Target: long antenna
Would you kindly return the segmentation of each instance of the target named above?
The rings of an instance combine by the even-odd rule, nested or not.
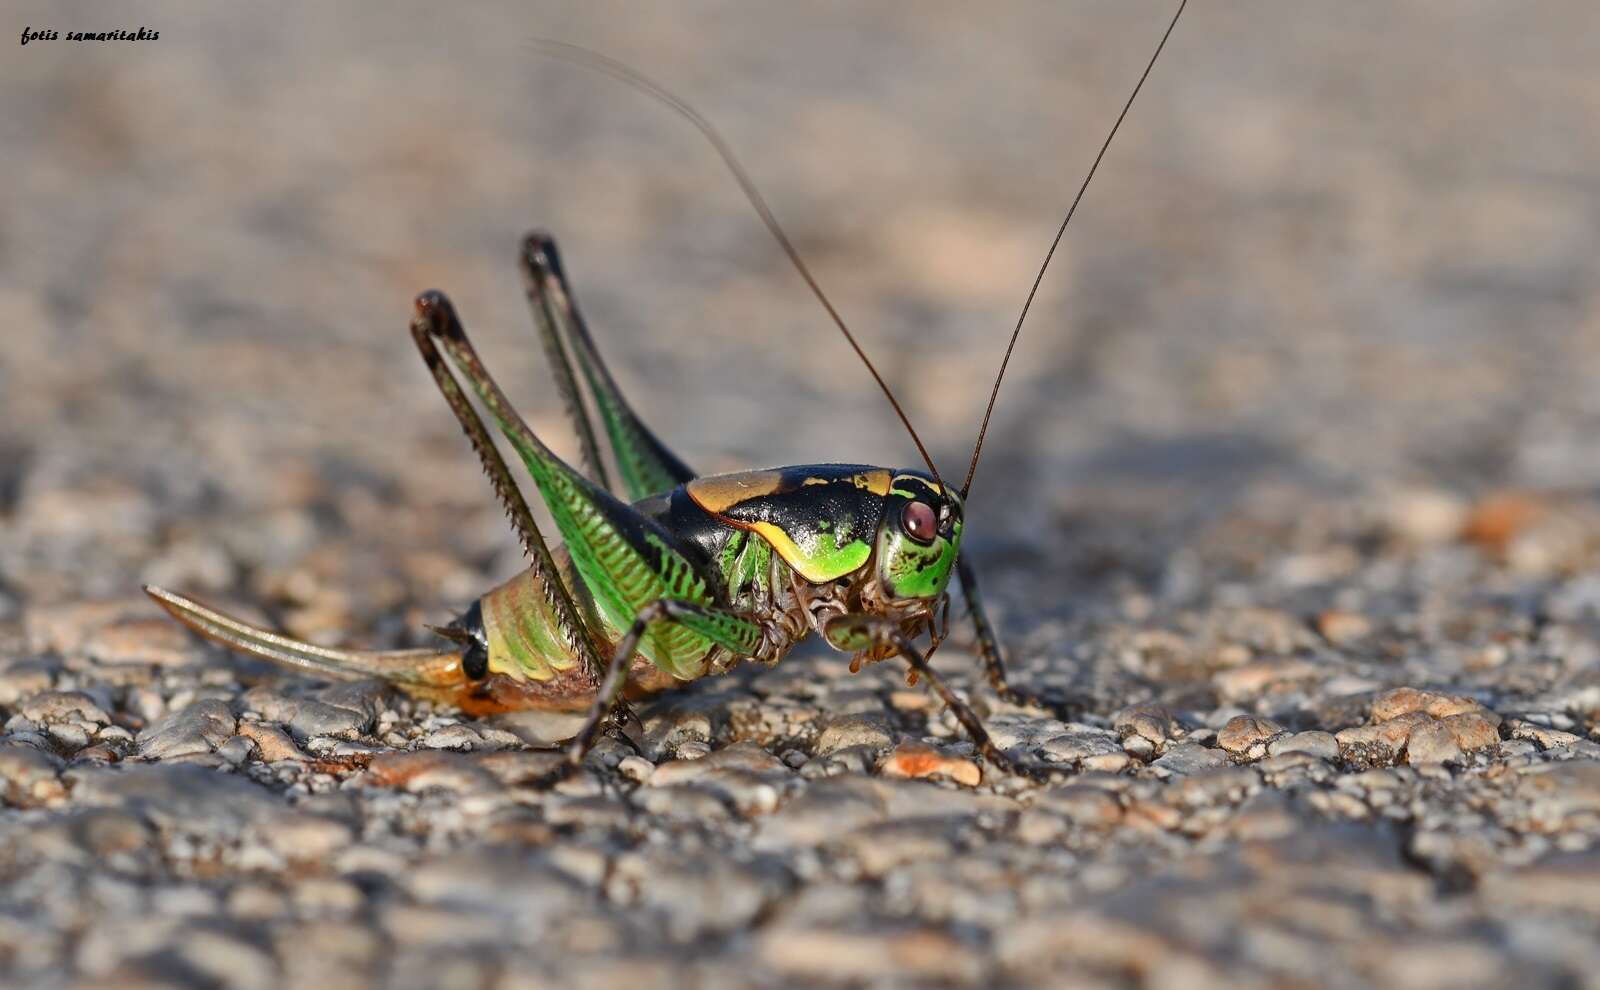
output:
[[[688,103],[667,89],[623,63],[582,46],[546,38],[535,38],[531,45],[539,53],[605,74],[663,103],[688,121],[706,138],[735,179],[747,199],[799,274],[877,383],[907,431],[934,479],[943,490],[943,483],[929,453],[888,385],[828,298],[775,217],[765,200],[728,145],[713,125]]]
[[[992,389],[961,493],[964,500],[969,492],[975,474],[984,440],[996,402],[1002,380],[1027,315],[1047,269],[1077,208],[1112,141],[1170,37],[1189,0],[1181,0],[1179,5],[1159,43],[1096,156],[1055,235],[1051,245],[1030,289],[1008,344]]]

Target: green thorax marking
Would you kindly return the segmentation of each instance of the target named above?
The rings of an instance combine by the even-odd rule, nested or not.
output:
[[[885,527],[880,538],[880,573],[884,580],[884,588],[896,599],[917,599],[932,598],[943,592],[949,581],[958,551],[962,522],[956,522],[949,538],[940,538],[930,546],[923,546],[910,539],[894,527]]]
[[[717,562],[729,606],[735,611],[746,612],[766,603],[769,598],[772,549],[769,543],[747,531],[736,530],[723,549]]]

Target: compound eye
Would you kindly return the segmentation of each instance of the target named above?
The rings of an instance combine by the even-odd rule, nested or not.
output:
[[[902,526],[907,535],[918,542],[930,543],[938,532],[938,520],[934,509],[925,503],[913,501],[908,503],[902,514]]]

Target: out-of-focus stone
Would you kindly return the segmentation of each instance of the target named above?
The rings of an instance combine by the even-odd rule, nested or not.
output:
[[[1174,727],[1174,722],[1170,712],[1158,706],[1138,706],[1124,709],[1113,716],[1113,728],[1124,737],[1133,736],[1144,739],[1154,744],[1163,744],[1171,737]]]
[[[1212,749],[1192,743],[1186,743],[1170,748],[1165,755],[1151,764],[1151,768],[1171,774],[1188,775],[1223,766],[1227,763],[1227,754],[1220,750]]]
[[[1304,753],[1326,760],[1338,759],[1339,753],[1339,742],[1333,734],[1319,730],[1312,730],[1276,738],[1268,744],[1268,754],[1274,756],[1295,753]]]
[[[4,796],[6,803],[16,807],[33,807],[65,796],[67,792],[59,779],[60,761],[48,754],[29,746],[17,745],[0,746],[0,782],[4,787]]]
[[[1319,669],[1306,661],[1290,658],[1276,658],[1251,662],[1237,667],[1219,671],[1212,676],[1212,683],[1225,701],[1240,702],[1255,699],[1277,687],[1299,684],[1319,677]]]
[[[262,786],[232,774],[190,764],[145,763],[103,767],[72,767],[63,776],[71,782],[73,800],[89,806],[127,809],[143,815],[164,832],[200,835],[209,840],[236,840],[241,829],[257,824],[282,808],[280,799]]]
[[[1096,787],[1081,785],[1068,785],[1040,793],[1035,799],[1034,806],[1061,815],[1074,824],[1082,827],[1104,829],[1113,827],[1122,820],[1122,806],[1114,795]]]
[[[978,765],[970,759],[945,755],[933,747],[918,743],[907,742],[896,746],[883,761],[881,769],[886,776],[916,779],[933,777],[944,778],[969,787],[976,787],[982,781],[982,773]]]
[[[764,965],[792,980],[843,982],[850,983],[910,979],[928,981],[970,983],[982,972],[970,948],[941,930],[929,928],[905,930],[861,931],[780,926],[766,930],[759,939],[757,953]]]
[[[1406,751],[1408,762],[1417,766],[1434,764],[1459,763],[1463,756],[1462,750],[1455,737],[1445,725],[1438,721],[1430,720],[1414,726],[1408,736]]]
[[[15,660],[0,669],[0,705],[14,705],[21,699],[47,690],[51,684],[58,665],[44,660]]]
[[[259,825],[256,831],[262,842],[289,861],[322,862],[351,843],[355,835],[348,824],[325,816],[286,811]]]
[[[1516,792],[1526,803],[1526,817],[1529,826],[1537,832],[1558,832],[1578,821],[1591,820],[1600,825],[1600,759],[1579,759],[1552,765],[1537,765],[1527,768],[1517,781]]]
[[[193,754],[210,752],[235,733],[237,721],[228,705],[219,699],[201,699],[165,717],[140,733],[137,738],[140,754],[150,759],[168,759]]]
[[[89,601],[65,603],[29,608],[25,614],[25,638],[32,650],[68,655],[82,652],[85,642],[96,630],[134,613],[131,604],[125,601]]]
[[[1497,716],[1480,710],[1444,717],[1440,722],[1450,733],[1463,751],[1475,751],[1497,746],[1500,741],[1498,728],[1500,720]]]
[[[1217,734],[1217,744],[1224,750],[1240,758],[1259,759],[1266,755],[1268,743],[1285,732],[1283,727],[1270,719],[1251,716],[1237,716],[1229,720]]]
[[[814,750],[817,755],[828,755],[849,747],[860,746],[875,750],[890,747],[894,741],[894,736],[882,715],[845,715],[834,718],[822,730],[818,737]]]
[[[416,792],[437,789],[466,794],[489,791],[499,786],[494,776],[475,764],[467,756],[442,750],[399,752],[382,755],[371,761],[366,772],[367,778],[377,786],[396,788]]]
[[[198,656],[197,647],[192,637],[176,623],[157,617],[128,619],[103,626],[90,635],[83,644],[84,652],[103,664],[152,664],[176,666],[192,663]]]
[[[293,761],[303,761],[308,758],[294,743],[287,733],[271,725],[241,719],[237,726],[238,734],[249,739],[256,745],[258,755],[262,762],[273,763],[286,760]]]
[[[1318,632],[1334,646],[1344,646],[1363,640],[1371,634],[1372,630],[1371,622],[1363,615],[1359,613],[1335,609],[1325,611],[1317,615],[1315,622]]]
[[[1393,494],[1383,506],[1383,513],[1390,528],[1403,538],[1421,545],[1442,543],[1457,538],[1468,516],[1468,507],[1461,499],[1449,493],[1434,489],[1411,489]]]
[[[1502,492],[1489,495],[1473,506],[1461,525],[1460,534],[1462,539],[1495,553],[1502,553],[1518,536],[1551,513],[1548,501],[1530,493],[1518,492]]]
[[[1426,691],[1409,687],[1402,687],[1386,692],[1374,699],[1370,711],[1370,717],[1373,722],[1381,722],[1417,712],[1422,712],[1434,718],[1443,718],[1468,712],[1486,713],[1486,709],[1472,699]]]
[[[96,726],[108,724],[112,719],[92,698],[81,692],[45,691],[26,699],[18,708],[18,713],[31,720],[44,723],[71,721],[76,721]]]

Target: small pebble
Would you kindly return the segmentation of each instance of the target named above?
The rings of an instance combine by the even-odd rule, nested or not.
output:
[[[1409,734],[1406,749],[1407,760],[1412,766],[1434,765],[1460,762],[1463,755],[1462,749],[1448,727],[1438,721],[1429,721],[1416,726]]]
[[[1227,755],[1224,751],[1208,748],[1194,744],[1182,744],[1169,749],[1166,754],[1151,764],[1152,768],[1169,774],[1188,775],[1227,765]]]
[[[846,715],[835,718],[822,729],[814,750],[817,755],[829,755],[849,747],[860,746],[872,749],[886,748],[893,744],[894,738],[881,714],[868,715]]]
[[[930,777],[941,777],[969,787],[976,787],[982,781],[982,772],[976,763],[969,759],[947,756],[931,746],[908,742],[897,745],[884,760],[881,769],[886,776],[916,779]]]
[[[1338,759],[1339,753],[1338,741],[1333,734],[1319,730],[1311,730],[1278,737],[1271,741],[1267,746],[1269,755],[1274,756],[1296,753],[1303,753],[1326,760]]]
[[[238,733],[254,742],[259,759],[266,763],[274,763],[285,760],[302,761],[308,758],[294,743],[287,733],[271,725],[241,719],[237,726]]]
[[[618,763],[617,768],[620,773],[638,783],[647,783],[656,770],[656,766],[649,761],[637,755],[630,755],[625,757]]]
[[[711,755],[712,749],[709,744],[696,740],[691,740],[679,744],[676,748],[676,757],[681,760],[699,760]]]
[[[482,743],[482,736],[468,724],[458,723],[446,726],[431,733],[422,740],[422,745],[431,749],[448,749],[464,751],[471,750]]]
[[[1270,719],[1247,716],[1238,716],[1229,720],[1218,733],[1216,743],[1224,750],[1240,758],[1259,759],[1266,755],[1269,743],[1284,732],[1283,727]]]
[[[1371,634],[1372,629],[1370,621],[1362,614],[1341,610],[1329,610],[1319,614],[1316,619],[1317,630],[1331,643],[1337,646],[1345,646],[1364,639]]]
[[[138,744],[141,755],[154,759],[169,759],[186,755],[208,753],[234,735],[237,721],[226,703],[216,699],[201,699],[173,712],[138,734]]]
[[[224,742],[216,751],[218,755],[231,764],[238,765],[246,761],[256,749],[255,741],[244,735],[236,735]]]

